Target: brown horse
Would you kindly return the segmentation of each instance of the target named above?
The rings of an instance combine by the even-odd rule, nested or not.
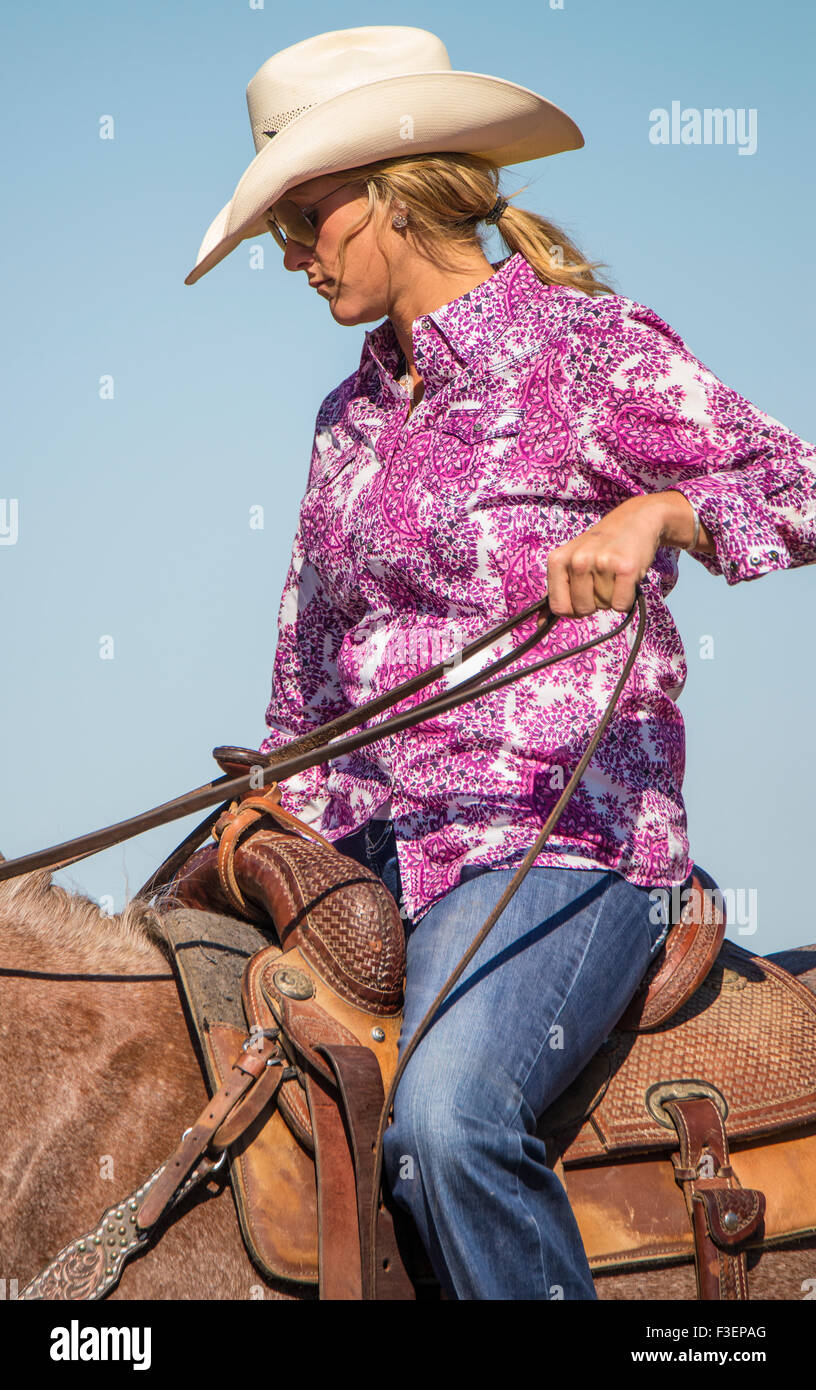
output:
[[[134,1189],[169,1155],[207,1101],[207,1094],[173,974],[159,916],[148,904],[135,899],[118,916],[106,917],[92,900],[54,885],[48,870],[0,884],[0,1134],[0,1289],[11,1298],[70,1240],[92,1228],[105,1208]],[[315,1299],[313,1287],[273,1282],[260,1273],[246,1254],[224,1172],[179,1203],[155,1242],[126,1266],[112,1299]],[[816,1277],[816,1238],[748,1256],[749,1277],[753,1299],[803,1299]],[[697,1296],[692,1265],[596,1277],[600,1299],[693,1299]],[[771,956],[816,991],[816,947]]]

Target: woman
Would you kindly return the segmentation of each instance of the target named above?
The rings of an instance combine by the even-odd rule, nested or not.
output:
[[[566,649],[618,625],[641,583],[649,619],[643,645],[609,727],[560,823],[406,1067],[385,1141],[386,1175],[396,1201],[412,1215],[442,1286],[451,1298],[593,1299],[593,1282],[574,1216],[535,1130],[537,1119],[592,1056],[623,1012],[669,928],[655,890],[689,885],[692,869],[682,797],[683,727],[676,703],[686,675],[682,645],[666,605],[684,548],[730,584],[816,559],[816,485],[812,448],[716,379],[653,311],[611,290],[558,227],[498,196],[499,167],[582,145],[575,123],[544,99],[498,79],[452,72],[443,45],[426,31],[391,27],[340,31],[286,49],[263,66],[247,89],[257,156],[205,238],[191,284],[246,238],[271,229],[289,271],[302,271],[340,325],[379,324],[366,334],[359,368],[319,406],[311,464],[281,606],[265,753],[450,656],[452,685],[465,675],[454,656],[466,643],[546,592],[559,623],[530,659]],[[381,875],[401,906],[408,936],[403,1047],[497,901],[560,794],[602,715],[632,640],[627,634],[397,735],[288,780],[281,804]],[[481,225],[497,224],[510,255],[491,265],[481,248]],[[396,124],[411,120],[411,137],[400,146]],[[441,681],[404,706],[443,690]]]

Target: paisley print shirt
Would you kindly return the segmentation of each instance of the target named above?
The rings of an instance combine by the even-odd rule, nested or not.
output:
[[[369,722],[369,727],[455,685],[536,630],[532,619],[466,662],[455,662],[456,651],[546,592],[548,551],[585,530],[630,496],[677,488],[691,501],[716,545],[716,555],[694,557],[730,585],[816,560],[816,450],[718,379],[654,311],[622,295],[593,296],[540,282],[528,262],[518,253],[498,262],[485,283],[413,322],[414,355],[425,393],[415,409],[399,380],[402,355],[389,318],[366,333],[359,368],[328,395],[318,411],[311,463],[281,603],[264,753],[448,659],[447,675]],[[394,820],[405,911],[415,921],[458,882],[465,865],[514,868],[533,843],[601,718],[634,638],[636,617],[620,634],[592,649],[421,724],[296,776],[282,785],[282,805],[334,842],[379,813]],[[665,601],[677,580],[679,551],[661,546],[642,584],[649,620],[638,657],[602,741],[537,865],[612,869],[637,885],[670,887],[692,870],[683,798],[684,726],[677,702],[687,676],[683,645]],[[583,619],[561,619],[546,639],[507,668],[514,671],[618,626],[623,614],[604,610]]]

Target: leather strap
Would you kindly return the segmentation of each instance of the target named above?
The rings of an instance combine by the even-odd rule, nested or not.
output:
[[[222,889],[231,903],[242,913],[246,911],[247,905],[237,881],[234,865],[234,854],[242,837],[262,819],[266,817],[313,840],[329,850],[333,850],[332,843],[278,804],[281,793],[277,781],[260,796],[244,796],[240,802],[233,801],[228,810],[219,817],[212,830],[212,835],[219,845],[217,864]]]
[[[243,1046],[223,1086],[219,1088],[192,1127],[186,1133],[174,1154],[167,1160],[162,1173],[143,1202],[137,1215],[137,1228],[143,1231],[149,1230],[163,1213],[168,1202],[179,1185],[213,1142],[221,1126],[243,1097],[280,1054],[275,1039],[253,1036]],[[281,1068],[275,1068],[272,1095],[281,1081]]]
[[[20,1291],[18,1299],[30,1301],[100,1301],[118,1282],[125,1262],[140,1251],[150,1240],[153,1231],[139,1231],[136,1225],[136,1214],[140,1204],[164,1172],[166,1164],[162,1164],[134,1192],[105,1210],[94,1229],[64,1246],[49,1264]],[[189,1191],[221,1165],[204,1158],[173,1195],[164,1210],[169,1211],[182,1201]]]
[[[215,1150],[224,1150],[237,1141],[274,1098],[280,1086],[297,1075],[296,1069],[287,1065],[285,1057],[281,1056],[268,1059],[265,1071],[255,1085],[222,1123],[211,1139],[210,1147]]]
[[[744,1244],[762,1227],[765,1209],[765,1195],[758,1190],[742,1188],[733,1172],[723,1120],[717,1105],[709,1098],[665,1100],[662,1105],[673,1121],[680,1141],[680,1155],[672,1155],[677,1183],[682,1187],[694,1232],[697,1287],[699,1300],[747,1300],[749,1296]]]
[[[253,1120],[260,1107],[240,1105],[241,1123],[237,1123],[236,1105],[257,1081],[265,1105],[271,1101],[285,1076],[285,1066],[271,1064],[280,1061],[276,1030],[273,1037],[249,1034],[226,1079],[177,1148],[135,1191],[109,1208],[92,1231],[70,1242],[18,1295],[23,1300],[100,1300],[118,1283],[124,1263],[148,1243],[159,1220],[181,1201],[191,1189],[221,1167],[226,1152],[216,1161],[204,1152],[210,1147],[225,1150]]]
[[[374,1190],[376,1137],[384,1100],[384,1092],[380,1066],[368,1047],[317,1043],[315,1049],[328,1059],[335,1077],[346,1121],[354,1168],[357,1205],[357,1237],[359,1243],[364,1299],[393,1300],[410,1300],[416,1297],[414,1285],[403,1261],[397,1240],[392,1213],[381,1199],[378,1206],[377,1249],[376,1268],[371,1258],[369,1216],[372,1202],[378,1197]],[[376,1283],[371,1285],[372,1269]]]
[[[320,1300],[343,1301],[360,1301],[362,1297],[362,1275],[357,1224],[357,1199],[354,1167],[336,1094],[322,1076],[308,1068],[304,1075],[313,1133],[317,1185],[319,1294]]]

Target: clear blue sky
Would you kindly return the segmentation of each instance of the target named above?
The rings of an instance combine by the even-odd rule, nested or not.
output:
[[[245,104],[245,84],[271,53],[320,31],[384,21],[378,4],[251,5],[204,0],[55,4],[6,7],[3,18],[5,402],[0,498],[19,499],[19,541],[0,547],[3,677],[0,686],[0,849],[10,858],[136,813],[204,782],[216,771],[209,752],[218,742],[257,746],[264,733],[280,596],[305,483],[316,407],[358,361],[365,326],[341,329],[301,276],[286,273],[270,237],[263,270],[251,270],[245,245],[194,287],[183,285],[205,230],[254,154]],[[720,378],[808,440],[816,438],[814,377],[812,9],[753,0],[689,0],[681,7],[651,0],[564,0],[563,9],[522,0],[512,8],[418,1],[404,22],[431,29],[445,41],[454,67],[504,77],[545,94],[573,115],[585,134],[585,149],[504,171],[505,191],[530,183],[518,201],[563,225],[590,257],[605,262],[617,290],[656,309]],[[724,885],[756,893],[758,931],[733,938],[761,953],[816,939],[809,875],[813,860],[814,571],[806,568],[731,587],[686,556],[670,604],[686,644],[690,673],[681,700],[688,736],[686,793],[693,856]],[[62,871],[59,881],[120,906],[195,822],[189,818]],[[744,157],[734,145],[653,145],[648,114],[677,100],[685,107],[730,107],[757,112],[757,152]],[[101,117],[115,118],[115,140],[99,139]],[[250,507],[264,506],[264,529],[249,528]],[[114,399],[99,399],[99,380],[114,377]],[[714,659],[699,659],[703,636],[714,638]],[[114,660],[100,660],[100,641],[114,638]]]

